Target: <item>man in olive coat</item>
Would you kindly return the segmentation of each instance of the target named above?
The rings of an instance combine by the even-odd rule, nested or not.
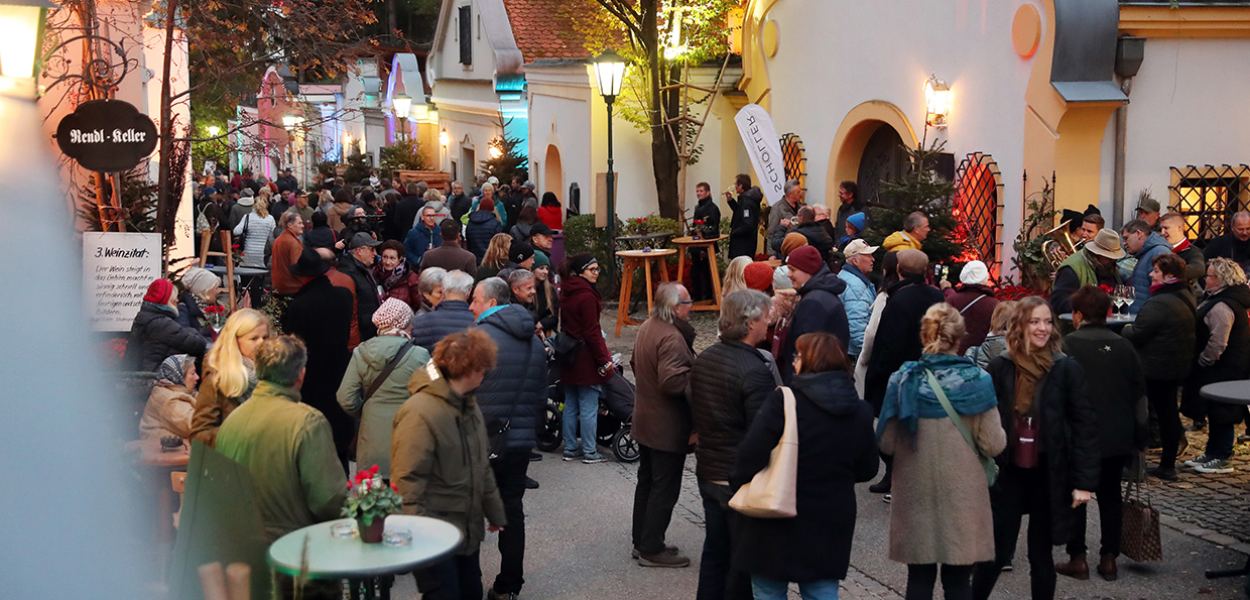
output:
[[[691,308],[691,297],[683,285],[674,282],[661,285],[657,292],[655,307],[651,316],[639,329],[635,344],[632,365],[636,381],[635,406],[632,434],[641,447],[641,459],[634,502],[632,536],[636,558],[641,566],[684,567],[689,565],[689,558],[666,548],[664,536],[680,491],[680,486],[692,425],[686,390],[695,356],[692,347],[694,331],[687,321]]]

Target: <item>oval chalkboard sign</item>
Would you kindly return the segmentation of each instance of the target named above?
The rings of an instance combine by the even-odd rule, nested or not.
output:
[[[131,169],[156,149],[158,134],[154,122],[127,102],[115,100],[93,100],[79,105],[75,111],[63,118],[58,127],[56,137],[58,145],[63,153],[79,162],[84,168],[102,172],[119,172]]]

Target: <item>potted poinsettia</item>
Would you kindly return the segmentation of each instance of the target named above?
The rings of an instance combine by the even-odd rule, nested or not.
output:
[[[402,499],[393,483],[388,488],[378,473],[380,468],[375,465],[367,469],[359,470],[353,480],[347,483],[348,493],[342,512],[343,516],[356,520],[362,541],[366,543],[378,543],[382,541],[385,516],[401,511]]]

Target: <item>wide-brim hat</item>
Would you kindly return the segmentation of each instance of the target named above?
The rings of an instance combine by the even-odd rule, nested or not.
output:
[[[1123,259],[1126,255],[1125,249],[1123,249],[1120,236],[1109,228],[1103,228],[1097,233],[1094,239],[1087,243],[1084,248],[1093,254],[1116,260]]]
[[[318,252],[314,248],[306,246],[303,250],[298,260],[292,269],[293,274],[300,277],[317,277],[326,273],[330,268],[329,263],[322,259]]]

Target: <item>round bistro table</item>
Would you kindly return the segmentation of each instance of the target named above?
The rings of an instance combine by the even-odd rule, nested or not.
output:
[[[633,289],[633,275],[640,265],[645,271],[645,290],[648,314],[652,311],[653,303],[652,276],[653,263],[658,270],[661,283],[669,281],[668,271],[664,260],[678,252],[674,249],[656,249],[654,250],[622,250],[616,252],[616,256],[623,260],[622,276],[620,284],[620,295],[618,309],[618,315],[615,326],[615,337],[619,338],[623,325],[636,325],[640,323],[629,317],[629,304]]]
[[[1245,380],[1235,380],[1208,384],[1201,387],[1199,394],[1209,401],[1225,404],[1245,406],[1250,406],[1250,379]],[[1212,579],[1243,576],[1250,576],[1250,556],[1248,556],[1245,564],[1242,568],[1219,570],[1209,570],[1205,572],[1205,578]],[[1248,580],[1246,586],[1247,597],[1250,597],[1250,580]]]
[[[299,576],[304,545],[307,540],[307,578],[322,580],[346,579],[352,582],[353,597],[356,596],[357,583],[363,583],[369,599],[376,586],[382,598],[389,598],[391,576],[411,571],[438,561],[448,555],[461,543],[462,535],[453,525],[434,518],[404,515],[389,515],[385,521],[384,532],[405,529],[411,534],[411,544],[400,547],[389,546],[384,543],[363,543],[357,535],[350,538],[334,538],[331,533],[332,527],[340,522],[355,525],[355,519],[340,519],[311,525],[286,534],[271,544],[268,553],[268,562],[276,572],[293,577]]]

